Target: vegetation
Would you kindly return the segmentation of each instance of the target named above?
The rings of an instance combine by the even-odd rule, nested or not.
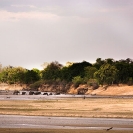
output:
[[[99,57],[94,64],[85,61],[76,63],[69,63],[69,65],[65,66],[62,65],[58,62],[57,61],[49,63],[43,70],[34,69],[30,70],[20,67],[16,67],[10,66],[2,67],[2,65],[0,65],[0,82],[2,82],[10,84],[27,84],[36,89],[42,85],[44,84],[48,84],[65,85],[73,83],[77,88],[80,84],[87,84],[89,83],[90,85],[94,84],[98,86],[99,85],[107,85],[123,83],[125,84],[132,85],[133,83],[133,60],[132,60],[128,58],[124,60],[120,60],[116,61],[114,59],[110,58],[103,60]]]
[[[111,65],[107,63],[106,63],[102,65],[99,70],[94,73],[94,76],[97,80],[98,78],[99,83],[103,85],[104,83],[109,85],[112,84],[113,84],[113,83],[116,79],[118,71],[115,66]]]

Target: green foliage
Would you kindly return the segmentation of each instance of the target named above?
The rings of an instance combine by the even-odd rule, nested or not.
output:
[[[94,67],[98,69],[100,69],[100,67],[106,62],[100,58],[97,58],[96,61],[97,62],[93,64]]]
[[[24,75],[26,70],[21,67],[17,67],[7,66],[9,67],[4,67],[1,72],[0,75],[0,80],[3,82],[10,83],[8,84],[15,83],[19,83],[23,82],[24,78]]]
[[[92,66],[87,66],[89,67],[85,67],[84,72],[85,70],[85,77],[88,79],[93,79],[94,77],[94,73],[98,70],[96,68]]]
[[[111,84],[116,80],[118,71],[116,67],[111,65],[107,63],[106,63],[102,65],[99,70],[94,73],[96,74],[94,74],[96,79],[98,80],[100,84],[106,84],[110,85]]]
[[[79,85],[84,83],[84,79],[79,76],[77,76],[72,79],[72,83],[73,83],[75,87],[78,87]]]
[[[97,89],[99,86],[98,81],[95,79],[90,79],[87,81],[87,85],[92,87],[93,89]]]
[[[70,82],[70,80],[71,82],[73,78],[77,76],[79,76],[83,78],[85,75],[85,70],[84,72],[85,67],[91,66],[93,65],[88,62],[84,61],[80,63],[74,63],[71,65],[67,67],[64,67],[61,71],[61,76],[63,80],[66,80]]]
[[[113,61],[115,60],[111,58],[107,58],[107,60],[106,58],[104,62],[109,64],[112,65],[113,65],[115,61]]]
[[[60,76],[61,71],[60,73],[60,71],[62,67],[63,66],[56,61],[51,63],[42,71],[42,78],[45,80],[55,80],[59,78]]]
[[[25,76],[24,83],[29,84],[31,84],[39,80],[40,80],[40,76],[39,71],[37,71],[33,69],[32,70],[28,70],[25,72]]]
[[[60,74],[61,81],[62,80],[66,80],[64,81],[70,82],[72,80],[71,69],[70,71],[69,67],[65,67],[65,66],[61,69]]]
[[[121,83],[127,83],[128,82],[130,77],[132,77],[133,79],[133,62],[129,62],[129,60],[119,60],[121,61],[117,61],[115,64],[116,68],[119,70],[118,75],[118,82]]]
[[[133,85],[133,78],[131,77],[130,76],[128,83],[126,83],[130,86]]]
[[[42,80],[40,80],[35,82],[29,86],[32,90],[36,90],[37,91],[39,87],[41,87],[44,83],[44,81]]]
[[[107,84],[109,85],[113,83],[118,83],[116,84],[123,83],[127,83],[128,85],[132,85],[133,83],[133,61],[129,58],[125,59],[127,60],[122,60],[114,61],[114,59],[110,58],[105,59],[97,58],[95,63],[93,65],[90,63],[85,61],[76,63],[67,63],[71,65],[66,66],[62,66],[61,64],[56,61],[50,63],[46,65],[45,66],[44,70],[41,71],[35,68],[31,70],[28,70],[21,67],[14,67],[10,66],[4,67],[2,69],[2,65],[0,63],[0,82],[4,82],[10,84],[14,83],[19,84],[20,83],[32,84],[31,86],[34,88],[38,88],[41,84],[40,80],[42,80],[44,84],[55,84],[59,85],[65,83],[65,85],[70,83],[74,83],[76,87],[77,86],[83,83],[87,83],[92,86],[93,85],[103,84]],[[96,82],[92,82],[91,83],[92,79],[97,81]]]
[[[0,80],[1,82],[5,82],[11,84],[18,83],[16,84],[22,83],[26,83],[26,84],[35,82],[36,81],[40,79],[39,73],[40,72],[36,70],[38,69],[28,70],[27,70],[21,67],[17,67],[7,66],[9,67],[5,67],[3,68],[1,73],[0,74]]]

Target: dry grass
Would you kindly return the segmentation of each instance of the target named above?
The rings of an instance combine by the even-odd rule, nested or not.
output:
[[[97,99],[91,98],[84,99],[80,98],[70,98],[70,99],[50,100],[38,100],[24,101],[20,100],[14,101],[0,101],[0,114],[8,114],[27,115],[31,115],[50,116],[63,116],[82,117],[105,117],[124,118],[133,118],[133,99],[122,99],[102,98],[95,98]]]

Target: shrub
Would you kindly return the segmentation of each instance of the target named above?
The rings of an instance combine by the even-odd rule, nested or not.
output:
[[[80,84],[84,83],[83,77],[82,79],[80,76],[77,76],[73,78],[72,83],[73,83],[75,88],[77,88]]]
[[[37,91],[39,87],[43,84],[43,81],[41,80],[39,81],[38,81],[34,83],[29,86],[31,90],[36,90]]]
[[[129,80],[127,84],[129,85],[127,86],[129,86],[133,85],[133,79],[131,78],[129,78]]]
[[[99,85],[96,79],[88,79],[90,80],[86,83],[94,89],[94,90],[98,88],[99,86]]]

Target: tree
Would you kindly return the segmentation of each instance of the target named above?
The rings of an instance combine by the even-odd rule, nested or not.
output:
[[[73,78],[77,76],[80,76],[82,79],[85,75],[85,70],[84,72],[85,67],[92,66],[92,64],[88,62],[84,61],[79,63],[74,63],[71,65],[62,69],[63,72],[65,72],[61,74],[64,75],[62,77],[66,78],[63,80],[67,79],[68,81],[72,81]]]
[[[98,70],[96,68],[92,66],[87,66],[89,67],[85,67],[84,71],[85,69],[85,78],[89,79],[93,79],[94,77],[94,73]]]
[[[100,58],[97,58],[96,61],[97,62],[92,65],[98,69],[106,62]]]
[[[38,69],[33,69],[31,70],[27,70],[25,73],[25,78],[24,82],[27,84],[31,84],[41,79],[40,78],[38,71],[35,71]]]
[[[132,60],[128,58],[129,59],[116,61],[115,66],[119,71],[118,74],[118,82],[121,83],[126,83],[130,80],[129,79],[133,78],[133,64]]]
[[[62,67],[62,65],[56,61],[55,62],[51,62],[42,72],[42,78],[45,80],[55,80],[59,78],[60,78],[60,71]]]
[[[66,67],[66,66],[62,68],[60,72],[60,76],[61,80],[63,80],[69,82],[71,81],[72,77],[71,72],[69,68],[70,67]]]
[[[112,83],[116,80],[118,71],[116,67],[111,65],[107,63],[106,63],[102,65],[99,70],[94,73],[95,78],[99,81],[99,83],[103,85],[104,84],[109,84],[107,85],[114,84]]]
[[[79,76],[77,76],[72,79],[72,83],[73,83],[75,87],[77,87],[84,82],[84,79]]]
[[[17,67],[7,66],[8,67],[4,67],[1,72],[0,76],[0,80],[3,82],[10,83],[8,84],[15,83],[22,83],[24,80],[24,75],[26,70],[25,69],[21,67]]]
[[[106,60],[105,58],[105,63],[107,63],[111,65],[113,65],[115,61],[113,61],[115,60],[111,58],[107,58]]]

